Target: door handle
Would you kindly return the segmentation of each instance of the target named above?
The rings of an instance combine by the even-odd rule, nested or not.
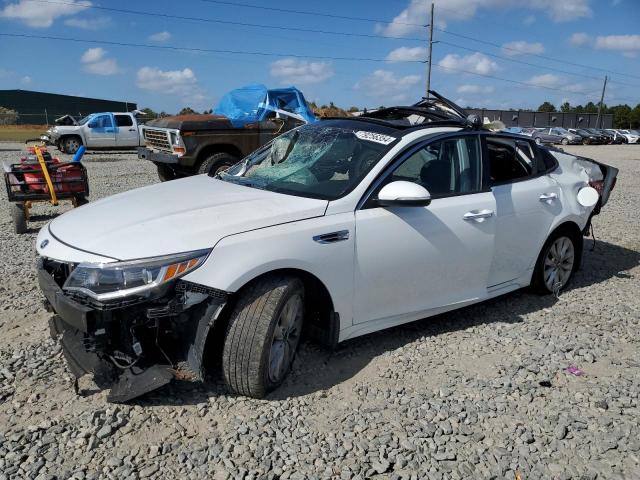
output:
[[[488,218],[492,217],[494,215],[494,211],[486,209],[481,210],[473,210],[468,212],[463,215],[463,219],[466,221],[474,220],[478,222],[481,222]]]
[[[552,192],[550,193],[544,193],[539,196],[539,200],[545,202],[550,203],[556,199],[557,199],[558,195],[556,193]]]
[[[349,239],[349,230],[343,230],[319,235],[314,236],[313,240],[321,244],[327,244],[334,243],[347,240]]]
[[[133,132],[137,130],[133,128],[132,128],[127,131]]]

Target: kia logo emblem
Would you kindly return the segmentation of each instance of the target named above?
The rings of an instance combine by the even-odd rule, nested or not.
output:
[[[40,248],[43,249],[49,244],[49,240],[47,239],[43,240],[40,244]]]

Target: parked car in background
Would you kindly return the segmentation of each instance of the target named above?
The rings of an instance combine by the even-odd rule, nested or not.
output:
[[[584,233],[609,198],[618,170],[594,161],[537,146],[531,138],[482,130],[480,119],[431,91],[431,98],[413,106],[385,108],[358,118],[330,119],[305,125],[282,135],[217,176],[200,175],[121,193],[63,214],[41,229],[37,241],[39,285],[55,314],[50,321],[52,335],[62,334],[62,349],[74,376],[92,373],[103,388],[110,388],[109,401],[125,402],[167,383],[173,378],[203,380],[206,356],[220,359],[223,377],[230,392],[260,398],[281,384],[289,372],[303,331],[312,339],[331,346],[362,335],[477,303],[528,286],[543,294],[559,294],[581,264]]]
[[[547,127],[543,128],[538,128],[533,132],[532,137],[538,144],[543,143],[550,143],[567,145],[570,144],[578,144],[582,143],[582,137],[572,133],[561,127]]]
[[[143,129],[145,147],[138,149],[138,158],[153,162],[156,166],[160,180],[165,181],[203,173],[215,174],[230,167],[242,158],[279,135],[291,129],[316,120],[302,93],[294,87],[268,90],[264,85],[250,85],[232,91],[223,96],[213,115],[182,115],[162,118],[148,122]]]
[[[582,137],[582,143],[586,145],[599,144],[605,143],[603,139],[600,135],[594,134],[590,132],[585,129],[579,129],[571,128],[567,130],[573,134]]]
[[[592,134],[600,136],[602,140],[602,143],[607,144],[609,144],[613,142],[613,136],[609,133],[607,132],[603,129],[592,128],[588,128],[584,130],[586,130]]]
[[[134,149],[142,145],[141,125],[136,116],[137,112],[103,112],[88,115],[73,125],[57,125],[48,129],[46,133],[40,137],[46,143],[57,146],[59,150],[69,154],[74,154],[83,144],[87,150],[110,150]]]
[[[632,144],[636,144],[640,143],[640,131],[636,130],[619,130],[617,131],[627,139],[627,143]]]
[[[617,144],[621,144],[628,143],[627,138],[616,130],[614,129],[604,129],[605,132],[612,136],[613,140],[612,143]]]

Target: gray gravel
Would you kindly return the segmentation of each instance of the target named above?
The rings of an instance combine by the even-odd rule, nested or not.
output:
[[[583,267],[560,300],[519,292],[473,307],[351,341],[332,353],[309,344],[303,345],[292,374],[283,387],[265,401],[230,396],[214,381],[207,384],[172,384],[130,405],[108,405],[103,392],[76,396],[58,346],[48,338],[46,319],[33,273],[35,232],[46,220],[33,222],[34,232],[16,237],[9,219],[5,192],[0,205],[0,478],[134,479],[138,478],[289,479],[337,478],[344,479],[461,479],[465,478],[526,479],[640,479],[640,348],[639,331],[640,223],[637,218],[640,202],[640,146],[567,147],[611,164],[622,170],[610,203],[594,222],[597,244],[587,241]],[[85,162],[90,174],[91,200],[157,181],[153,167],[129,154],[89,154]],[[0,161],[18,157],[22,144],[0,144]],[[65,210],[38,205],[34,212],[44,217]],[[585,371],[580,377],[562,371],[571,364]]]

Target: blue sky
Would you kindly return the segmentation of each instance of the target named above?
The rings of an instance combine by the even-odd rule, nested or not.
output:
[[[187,105],[197,109],[211,108],[226,91],[256,81],[271,86],[297,85],[309,100],[343,106],[373,106],[416,102],[425,91],[426,64],[414,61],[426,59],[427,23],[428,0],[326,0],[319,2],[288,0],[232,0],[217,2],[205,0],[128,0],[0,0],[0,33],[66,37],[99,43],[67,42],[40,38],[0,37],[0,90],[17,88],[137,102],[139,106],[173,112]],[[604,75],[610,75],[606,103],[640,103],[640,0],[435,0],[435,21],[432,88],[464,105],[492,108],[535,108],[543,101],[581,103],[598,101]],[[100,43],[101,41],[277,54],[272,56],[154,49]],[[277,11],[272,8],[363,18],[369,21]],[[218,23],[212,20],[255,24],[281,28],[266,28]],[[360,61],[310,57],[342,57],[376,59],[380,61]],[[154,12],[161,16],[144,16],[112,9]],[[345,35],[297,31],[292,28],[350,33]],[[191,17],[196,19],[175,19],[161,15]],[[251,8],[239,4],[267,7]]]

